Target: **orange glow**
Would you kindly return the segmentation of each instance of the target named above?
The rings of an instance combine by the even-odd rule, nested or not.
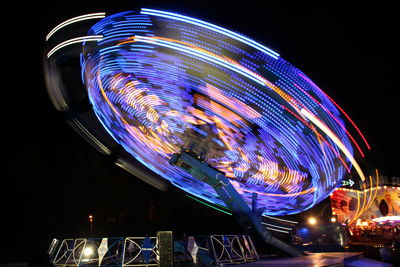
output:
[[[306,178],[306,174],[293,170],[286,168],[279,170],[279,166],[277,162],[270,161],[258,155],[257,158],[260,163],[258,171],[252,178],[258,179],[267,184],[272,185],[283,187],[287,192],[291,192],[296,191],[296,187],[301,186],[301,182]]]
[[[310,98],[322,108],[329,115],[335,120],[346,133],[349,137],[360,153],[363,158],[364,156],[364,154],[358,144],[355,140],[354,138],[348,131],[345,127],[330,111],[312,96],[306,92],[306,91],[296,84],[293,84],[294,86],[300,90]]]
[[[246,104],[234,97],[228,97],[224,95],[223,94],[219,89],[209,84],[206,84],[205,91],[210,97],[218,101],[233,110],[240,110],[243,115],[247,118],[250,119],[261,117],[261,114],[256,111],[250,107]]]
[[[379,187],[379,177],[378,170],[376,170],[376,178],[375,185],[373,185],[373,177],[369,175],[370,187],[366,188],[365,182],[363,185],[364,190],[358,190],[343,188],[337,188],[333,197],[336,201],[347,195],[339,192],[342,191],[344,192],[349,191],[357,194],[357,208],[354,213],[350,213],[349,210],[345,211],[345,215],[350,217],[349,224],[352,224],[359,220],[362,215],[374,204],[374,200],[376,199]],[[360,193],[363,193],[363,203],[360,208]],[[332,214],[334,214],[336,210],[334,206],[332,206]],[[342,212],[339,208],[338,210],[339,216]],[[375,193],[372,193],[374,189]]]
[[[225,56],[221,56],[204,49],[190,43],[174,39],[162,37],[154,36],[147,36],[146,39],[162,40],[170,42],[177,43],[187,46],[193,49],[209,55],[220,60],[228,62],[234,65],[238,68],[255,77],[261,81],[267,86],[274,91],[293,107],[300,114],[300,109],[299,104],[296,100],[282,90],[277,86],[266,79],[262,76],[258,74],[243,66],[234,60]],[[118,45],[135,42],[134,36],[124,41],[117,44]]]
[[[353,165],[355,169],[359,175],[362,181],[365,181],[365,177],[360,167],[354,158],[351,153],[335,134],[321,121],[314,115],[304,109],[301,109],[301,113],[305,116],[312,122],[328,136],[330,137],[330,138],[339,148],[346,156]]]
[[[350,220],[349,224],[350,224],[357,218],[359,217],[357,216],[359,211],[360,205],[360,198],[359,191],[356,191],[357,197],[357,208],[355,214],[355,216]]]
[[[121,42],[117,43],[117,45],[121,45],[129,43],[131,43],[135,42],[135,36],[132,36],[128,38]]]
[[[331,150],[338,158],[349,173],[350,173],[350,169],[342,158],[336,151],[318,131],[313,126],[309,124],[302,118],[297,115],[285,106],[281,106],[298,119],[305,125],[308,127],[318,136],[319,140],[322,140]]]
[[[171,144],[166,142],[157,135],[156,132],[150,129],[139,126],[140,127],[135,127],[130,125],[119,112],[111,102],[107,96],[102,85],[100,77],[98,72],[97,78],[100,90],[102,95],[104,99],[108,104],[111,109],[115,112],[122,121],[124,125],[126,130],[132,134],[137,137],[138,141],[146,145],[155,151],[162,154],[170,154],[174,153],[179,152],[179,148]],[[143,109],[148,104],[142,103],[138,103],[138,105],[142,105]],[[164,124],[163,129],[164,131],[168,129],[166,127]],[[128,87],[129,88],[123,88],[128,90],[133,89]],[[129,97],[134,98],[133,93]],[[132,82],[131,85],[135,85]],[[117,80],[119,77],[117,75]]]
[[[234,112],[221,105],[216,102],[198,94],[194,94],[193,98],[196,105],[200,106],[212,111],[221,118],[225,118],[234,125],[240,129],[240,125],[236,122],[239,121],[243,121],[243,118]]]
[[[255,193],[268,196],[281,197],[290,197],[302,195],[311,193],[315,191],[317,189],[314,187],[312,187],[308,189],[301,192],[285,194],[268,193],[264,193],[255,191],[242,188],[236,188],[236,190],[241,191],[249,192],[251,193]]]
[[[364,187],[363,194],[364,194],[363,199],[363,205],[359,213],[354,215],[353,221],[358,219],[364,212],[369,206],[372,201],[372,190],[369,190],[370,192],[367,204],[366,202],[367,196],[366,190],[366,186],[364,182],[363,184],[363,189]],[[371,189],[372,187],[372,176],[369,176],[370,184]]]

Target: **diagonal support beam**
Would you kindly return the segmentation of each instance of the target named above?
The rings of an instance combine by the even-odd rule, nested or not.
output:
[[[292,247],[271,235],[261,223],[260,219],[255,215],[237,191],[222,172],[210,166],[187,151],[183,151],[182,153],[177,153],[173,155],[169,162],[171,165],[179,167],[191,174],[195,178],[212,186],[221,199],[231,211],[241,227],[243,227],[248,232],[257,234],[263,241],[277,248],[291,256],[301,256],[306,254]]]

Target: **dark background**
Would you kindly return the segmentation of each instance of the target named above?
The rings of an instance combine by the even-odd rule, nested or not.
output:
[[[186,234],[230,233],[240,231],[231,217],[203,207],[174,192],[160,192],[116,167],[110,159],[101,155],[65,124],[63,115],[54,109],[47,95],[43,77],[42,58],[46,34],[59,23],[74,16],[100,11],[111,13],[147,7],[169,10],[206,20],[243,33],[278,51],[282,57],[300,69],[345,109],[366,136],[372,148],[361,162],[368,168],[377,168],[387,176],[400,176],[400,159],[398,85],[397,80],[399,68],[395,58],[398,54],[398,20],[395,15],[395,7],[382,1],[350,4],[336,1],[321,1],[317,4],[279,1],[111,1],[107,3],[99,1],[55,1],[47,4],[34,2],[28,4],[12,3],[3,9],[2,28],[2,75],[3,85],[1,89],[3,159],[1,193],[1,238],[0,263],[11,261],[24,261],[46,250],[53,236],[60,238],[88,236],[89,231],[88,214],[94,214],[94,236],[132,236],[146,234],[153,234],[155,230],[174,230]]]

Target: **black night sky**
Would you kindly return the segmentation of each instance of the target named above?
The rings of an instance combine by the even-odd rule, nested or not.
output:
[[[394,5],[387,4],[383,1],[353,4],[337,1],[321,1],[317,4],[306,4],[302,1],[161,1],[110,1],[106,4],[101,1],[55,1],[46,5],[35,2],[8,5],[3,11],[2,26],[2,63],[3,67],[2,108],[3,155],[1,193],[1,232],[0,263],[11,261],[26,261],[31,257],[46,250],[53,237],[63,238],[89,236],[88,214],[94,214],[94,236],[129,236],[153,234],[155,230],[173,230],[190,234],[227,233],[237,231],[236,225],[232,218],[206,208],[172,191],[162,193],[115,166],[112,160],[100,154],[73,131],[65,122],[63,115],[56,111],[50,101],[45,88],[42,64],[42,56],[46,34],[57,24],[71,17],[105,10],[108,14],[145,7],[164,9],[197,17],[245,34],[278,51],[282,57],[301,70],[343,107],[366,136],[372,148],[361,162],[368,168],[377,168],[387,176],[400,176],[399,106],[398,65],[394,58],[398,55],[398,22]]]

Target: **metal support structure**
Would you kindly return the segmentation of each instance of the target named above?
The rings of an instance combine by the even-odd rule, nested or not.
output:
[[[304,255],[304,252],[298,250],[276,238],[271,235],[267,229],[262,225],[260,220],[247,204],[222,172],[210,166],[193,155],[188,151],[184,151],[181,153],[177,153],[173,155],[169,162],[172,165],[180,167],[189,173],[195,178],[212,186],[221,199],[231,211],[237,220],[240,226],[242,227],[251,234],[257,234],[264,242],[277,248],[290,256],[299,256]]]
[[[56,267],[64,267],[68,266],[72,267],[87,266],[109,266],[132,267],[154,267],[169,266],[160,264],[161,261],[166,262],[159,254],[159,243],[157,237],[128,237],[124,238],[120,237],[103,238],[89,238],[65,239],[61,241],[54,239],[51,244],[48,252],[51,263]],[[172,246],[168,249],[172,252]],[[166,259],[170,261],[171,256]]]
[[[255,261],[259,259],[259,256],[250,237],[245,235],[210,235],[209,238],[211,250],[212,255],[214,259],[214,264],[218,266],[222,266],[228,264],[240,264]]]

